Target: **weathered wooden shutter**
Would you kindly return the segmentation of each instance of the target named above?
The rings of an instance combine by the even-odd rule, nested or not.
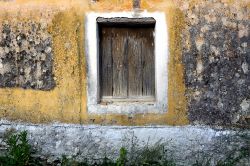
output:
[[[154,35],[153,37],[154,27],[117,27],[105,26],[100,28],[100,82],[101,98],[106,99],[125,99],[138,100],[150,99],[154,98],[155,94],[155,71],[154,48]]]

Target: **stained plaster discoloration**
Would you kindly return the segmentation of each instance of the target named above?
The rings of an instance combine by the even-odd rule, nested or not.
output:
[[[249,9],[248,4],[241,1],[232,1],[231,4],[218,1],[206,2],[202,2],[193,6],[187,3],[182,3],[182,9],[185,14],[185,20],[188,24],[183,32],[183,62],[185,65],[185,82],[187,89],[187,96],[189,99],[189,119],[194,123],[198,123],[226,125],[237,124],[249,125],[248,119],[250,114],[250,108],[246,109],[242,109],[241,104],[250,99],[250,73],[248,67],[250,63],[249,34]]]
[[[70,123],[81,123],[80,106],[84,107],[84,102],[81,102],[80,96],[82,92],[84,95],[84,88],[75,85],[80,85],[80,78],[84,77],[84,66],[83,68],[83,72],[79,72],[80,64],[84,64],[80,58],[78,60],[78,51],[80,56],[84,51],[77,47],[82,45],[76,36],[83,36],[83,29],[80,28],[83,15],[77,15],[78,8],[72,6],[80,6],[76,2],[66,3],[63,0],[62,3],[49,1],[50,2],[40,1],[27,1],[23,2],[20,1],[16,2],[2,3],[0,12],[1,16],[4,20],[13,20],[14,23],[17,23],[31,20],[38,23],[45,24],[45,28],[47,33],[52,36],[52,49],[54,57],[53,71],[56,87],[49,91],[42,91],[29,89],[25,90],[18,88],[1,88],[0,91],[1,96],[0,115],[1,117],[5,117],[12,120],[22,120],[24,121],[45,123],[51,121],[62,121]],[[86,2],[80,2],[83,6],[82,11],[86,6]]]
[[[54,88],[55,84],[52,70],[53,64],[52,41],[51,35],[47,33],[46,25],[32,21],[26,22],[20,22],[16,23],[6,20],[5,20],[1,26],[0,41],[0,88],[13,87],[21,87],[25,89],[32,89],[49,90]]]
[[[106,12],[133,11],[133,1],[108,0],[92,1],[38,1],[20,0],[15,2],[1,2],[1,16],[4,20],[11,19],[21,22],[25,20],[32,20],[38,24],[46,21],[48,33],[52,36],[52,48],[54,59],[53,73],[56,87],[48,92],[10,88],[0,89],[1,99],[1,117],[6,117],[10,119],[19,119],[34,122],[42,122],[59,121],[73,123],[87,123],[133,125],[158,124],[188,124],[187,113],[189,114],[189,120],[194,123],[219,124],[248,124],[249,110],[248,104],[249,98],[249,60],[248,56],[249,52],[249,23],[248,19],[250,5],[245,1],[200,1],[192,0],[188,1],[170,0],[141,0],[140,10],[146,10],[150,12],[165,12],[168,24],[169,42],[168,87],[168,114],[145,114],[121,115],[117,114],[89,115],[86,108],[87,97],[86,92],[86,65],[84,45],[84,14],[90,11],[95,12]],[[0,67],[3,68],[3,63]]]
[[[176,68],[171,69],[172,73],[169,76],[170,81],[168,93],[168,110],[167,114],[157,114],[151,113],[143,114],[121,115],[113,113],[111,114],[93,115],[87,114],[86,103],[87,99],[86,90],[86,65],[84,45],[84,25],[85,21],[84,16],[88,11],[97,12],[106,12],[129,11],[133,10],[133,1],[109,0],[103,0],[92,2],[87,0],[83,1],[54,1],[52,0],[42,1],[20,0],[15,2],[1,2],[2,13],[1,18],[6,18],[20,20],[34,20],[38,22],[46,20],[48,33],[52,35],[52,48],[54,57],[53,72],[56,85],[54,89],[45,92],[33,90],[25,90],[17,88],[10,88],[0,89],[1,98],[0,117],[4,117],[13,120],[20,120],[38,123],[45,123],[53,121],[57,121],[70,123],[101,124],[132,125],[167,124],[176,125],[188,124],[186,113],[186,105],[184,93],[185,88],[183,83],[182,74],[183,69],[181,63],[175,60],[180,55],[173,46],[180,41],[177,33],[182,21],[179,17],[182,13],[174,11],[179,11],[175,5],[169,0],[156,4],[154,9],[148,7],[148,9],[142,4],[141,9],[145,10],[161,12],[168,12],[166,19],[170,25],[169,29],[171,45],[170,58],[169,65]],[[151,3],[152,1],[146,1]]]

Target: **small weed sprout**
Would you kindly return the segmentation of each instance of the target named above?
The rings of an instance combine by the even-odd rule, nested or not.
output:
[[[122,147],[120,150],[120,155],[118,159],[117,160],[117,166],[125,166],[127,162],[127,152],[126,148]]]
[[[7,152],[5,157],[1,157],[0,161],[2,162],[0,163],[5,163],[5,165],[10,165],[10,166],[14,165],[17,166],[21,166],[28,165],[30,161],[31,151],[31,147],[27,139],[27,131],[23,131],[19,133],[13,133],[7,136],[6,136],[5,140],[4,140],[7,145]]]

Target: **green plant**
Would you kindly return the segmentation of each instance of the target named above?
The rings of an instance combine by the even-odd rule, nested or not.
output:
[[[116,166],[116,163],[114,162],[110,159],[106,157],[104,157],[104,158],[100,163],[94,164],[92,165],[94,166],[98,165],[99,166]],[[90,165],[89,164],[89,166],[90,166]]]
[[[116,165],[119,166],[125,166],[127,161],[127,151],[123,146],[120,150],[120,155],[118,159],[117,160]]]
[[[141,149],[139,153],[138,154],[138,164],[136,165],[151,166],[175,166],[174,162],[168,157],[167,152],[165,148],[165,145],[159,141],[160,142],[158,142],[152,146],[147,146]]]
[[[205,159],[205,161],[201,161],[203,162],[196,160],[196,162],[191,166],[210,166],[211,165],[210,160],[211,159]]]
[[[137,137],[133,136],[132,138],[133,139],[128,141],[132,143],[130,144],[128,144],[128,161],[126,165],[141,166],[146,166],[150,165],[155,166],[173,166],[175,165],[168,155],[166,147],[166,143],[162,143],[162,140],[160,140],[152,145],[149,145],[149,139],[145,146],[143,146],[139,145],[139,143]]]
[[[61,161],[61,166],[88,166],[90,165],[86,162],[88,161],[79,162],[77,161],[73,158],[69,158],[65,155],[63,155],[61,160],[60,163]]]
[[[22,166],[29,165],[29,162],[31,158],[31,147],[27,139],[27,131],[23,131],[19,133],[13,133],[7,136],[5,140],[4,140],[7,145],[7,151],[6,156],[0,158],[1,165],[7,165],[11,166],[13,165],[18,166]]]

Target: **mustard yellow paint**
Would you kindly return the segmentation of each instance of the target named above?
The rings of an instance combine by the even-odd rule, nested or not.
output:
[[[57,121],[67,123],[85,124],[122,125],[148,125],[152,124],[163,125],[185,125],[189,123],[187,116],[187,100],[185,96],[184,71],[182,63],[181,40],[181,31],[186,26],[183,13],[181,11],[179,5],[184,1],[172,0],[141,0],[141,10],[156,11],[161,11],[166,13],[168,26],[170,54],[168,68],[169,72],[168,103],[168,109],[167,113],[161,114],[138,114],[131,116],[114,114],[98,115],[88,115],[86,108],[86,101],[87,97],[86,90],[86,63],[84,46],[85,39],[84,35],[85,13],[91,11],[101,12],[122,11],[133,11],[132,0],[103,0],[93,3],[89,0],[18,0],[14,2],[0,2],[0,23],[8,21],[10,23],[20,22],[32,20],[39,22],[46,23],[48,32],[52,35],[53,40],[54,62],[53,70],[56,82],[56,87],[51,91],[26,90],[19,88],[0,88],[0,118],[6,118],[10,120],[18,120],[36,123],[47,123]],[[191,0],[190,6],[200,2]]]

